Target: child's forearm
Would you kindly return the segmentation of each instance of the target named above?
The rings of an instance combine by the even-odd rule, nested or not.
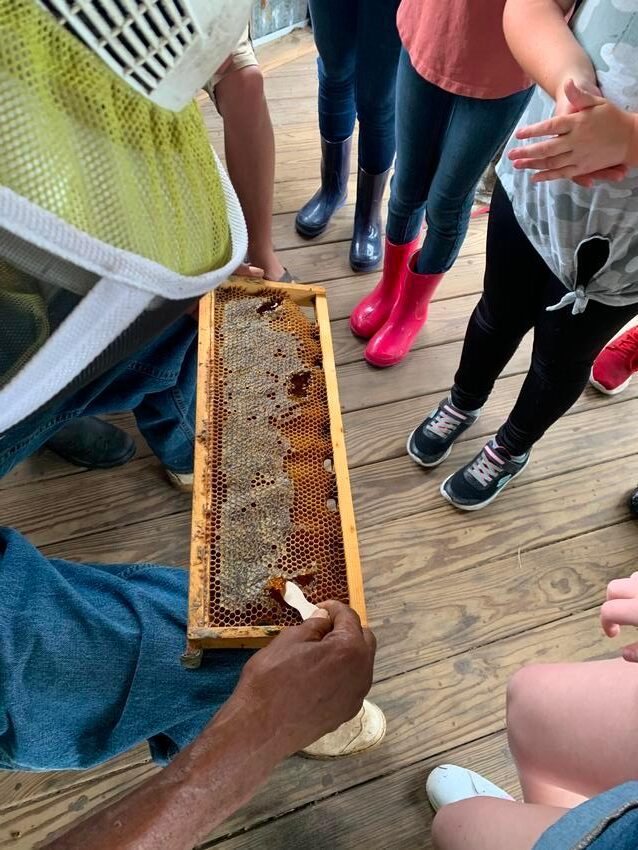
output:
[[[555,100],[566,80],[571,78],[580,85],[587,82],[596,85],[595,71],[588,56],[573,35],[566,22],[565,15],[573,7],[573,0],[507,0],[504,16],[504,31],[509,47],[521,67]]]

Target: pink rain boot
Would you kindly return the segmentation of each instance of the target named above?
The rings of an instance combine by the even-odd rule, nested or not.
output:
[[[412,270],[419,252],[410,257],[408,268],[401,294],[394,306],[386,323],[369,342],[364,355],[367,361],[376,367],[388,367],[399,363],[408,354],[415,339],[427,319],[429,304],[435,291],[443,277],[443,273],[426,275],[418,274]]]
[[[400,293],[407,270],[407,263],[409,258],[416,249],[419,238],[410,243],[399,245],[395,245],[386,238],[382,277],[377,285],[354,309],[350,318],[350,329],[355,335],[368,340],[385,324]]]

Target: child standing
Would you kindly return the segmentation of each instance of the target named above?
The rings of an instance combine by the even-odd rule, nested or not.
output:
[[[510,133],[527,100],[530,81],[511,54],[504,37],[502,19],[504,0],[402,0],[396,20],[403,45],[397,79],[397,156],[389,205],[383,275],[375,289],[355,307],[350,324],[354,334],[370,340],[365,352],[366,359],[377,367],[394,365],[406,356],[427,317],[428,304],[445,273],[454,264],[467,231],[475,188],[485,168]],[[418,248],[424,216],[429,226],[420,252]]]
[[[527,465],[533,444],[570,408],[585,387],[593,362],[604,343],[638,313],[638,41],[638,9],[623,0],[585,0],[576,16],[573,33],[564,19],[572,0],[508,0],[504,28],[514,54],[539,84],[502,161],[490,215],[484,293],[469,322],[459,369],[450,395],[409,437],[408,452],[422,466],[435,466],[448,455],[457,437],[475,422],[498,377],[528,331],[534,329],[533,361],[516,403],[506,422],[476,457],[444,482],[440,491],[447,500],[462,510],[477,510],[489,504]],[[551,138],[520,148],[516,139]],[[527,168],[539,171],[531,179]]]
[[[359,123],[357,191],[353,235],[350,248],[350,266],[356,272],[369,271],[377,267],[381,259],[382,237],[380,212],[383,195],[395,153],[395,86],[400,45],[395,20],[400,0],[310,0],[309,6],[318,56],[319,85],[318,112],[322,154],[320,187],[297,214],[295,224],[298,234],[309,239],[317,237],[325,230],[337,209],[344,205],[347,197],[352,138],[357,118]]]

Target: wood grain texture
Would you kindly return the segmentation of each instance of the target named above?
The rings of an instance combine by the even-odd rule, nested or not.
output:
[[[219,425],[211,415],[210,391],[213,379],[211,372],[214,355],[214,330],[215,298],[212,292],[200,299],[199,309],[195,437],[191,543],[189,573],[188,622],[188,645],[185,653],[196,653],[196,649],[192,644],[193,630],[204,628],[208,622],[210,585],[209,572],[210,565],[206,537],[206,512],[210,504],[211,471],[207,459],[207,449],[213,439],[211,435]]]
[[[405,455],[407,436],[441,400],[442,394],[438,391],[429,394],[354,411],[344,415],[349,460],[351,468]],[[459,444],[470,439],[493,435],[504,420],[514,404],[525,374],[519,373],[497,380],[493,393],[474,426],[459,438]],[[585,390],[568,415],[587,410],[603,410],[615,404],[622,404],[638,397],[638,384],[633,382],[623,394],[612,397],[605,396],[590,387]],[[619,408],[616,415],[624,417],[623,408]]]
[[[349,263],[349,234],[345,240],[335,241],[313,242],[280,250],[280,259],[298,281],[306,283],[320,283],[324,285],[327,280],[349,278],[354,274]],[[463,276],[464,263],[449,272],[445,277],[440,287],[440,297],[451,297],[452,293],[459,294],[458,287],[464,285],[457,279]],[[480,254],[484,249],[483,245],[474,250],[471,246],[480,240],[477,230],[477,236],[468,243],[467,253],[462,253],[464,258],[475,257],[477,266],[482,270],[484,261]],[[308,197],[313,194],[312,186],[308,185]],[[476,291],[476,281],[473,281],[471,292]],[[449,289],[456,282],[456,290]],[[376,273],[380,275],[380,270]]]
[[[412,347],[412,351],[455,341],[463,341],[468,320],[477,302],[477,295],[437,301],[430,306],[428,321],[419,333]],[[367,341],[354,336],[349,326],[349,319],[345,318],[333,322],[333,337],[336,361],[340,365],[361,361]]]
[[[347,790],[377,777],[417,764],[427,758],[443,757],[449,750],[467,744],[503,730],[505,723],[505,689],[508,678],[523,664],[535,661],[551,662],[565,659],[583,660],[607,657],[618,649],[619,643],[608,640],[601,635],[596,612],[585,612],[556,623],[470,650],[465,653],[383,681],[374,686],[371,696],[384,710],[388,719],[388,735],[382,747],[356,759],[327,762],[311,762],[301,759],[290,759],[276,771],[267,787],[261,790],[245,808],[214,833],[215,837],[239,830]],[[259,839],[255,834],[253,848],[260,848]]]
[[[337,482],[338,506],[340,515],[347,575],[349,599],[350,606],[358,613],[363,625],[367,625],[367,617],[356,524],[350,482],[343,424],[341,415],[338,384],[327,303],[324,295],[316,298],[315,306],[318,326],[320,331],[323,365],[330,421],[330,426],[333,454],[333,466]]]
[[[21,771],[0,771],[0,812],[11,810],[27,802],[40,802],[63,790],[79,787],[94,780],[118,774],[150,763],[149,747],[145,744],[134,748],[128,752],[109,761],[98,767],[81,771],[59,771],[46,773]]]
[[[426,795],[425,786],[428,773],[441,762],[465,765],[489,777],[500,786],[514,794],[520,793],[514,768],[510,759],[505,733],[497,733],[438,757],[421,762],[296,812],[289,817],[276,820],[223,842],[224,850],[247,850],[258,847],[268,850],[291,850],[305,846],[314,850],[349,850],[356,848],[403,850],[432,850],[430,831],[433,814]],[[205,847],[220,846],[207,843]]]
[[[572,472],[589,469],[595,456],[596,465],[622,457],[632,456],[638,451],[635,436],[626,424],[638,415],[638,399],[633,399],[620,408],[614,406],[582,412],[560,420],[554,426],[536,446],[527,469],[508,487],[508,495],[518,489],[546,479],[560,477],[565,470]],[[460,443],[443,463],[431,469],[424,469],[412,461],[407,455],[353,469],[352,480],[356,508],[361,529],[441,506],[443,500],[438,490],[440,483],[480,452],[485,443],[485,437],[474,437]],[[582,448],[585,440],[588,446],[586,454]]]
[[[387,369],[377,369],[362,361],[345,364],[339,369],[340,389],[342,409],[345,413],[394,402],[405,399],[414,399],[426,394],[439,394],[439,398],[449,392],[460,358],[462,347],[461,341],[433,347],[414,350],[400,365]],[[532,338],[528,335],[503,371],[504,377],[527,372],[530,362]]]
[[[628,461],[621,459],[514,488],[508,494],[506,499],[497,500],[484,520],[477,523],[445,503],[438,507],[371,527],[364,526],[359,530],[365,576],[378,569],[399,569],[411,574],[427,575],[433,564],[447,571],[451,579],[461,571],[488,561],[508,557],[561,540],[577,537],[579,533],[614,526],[627,518],[625,494],[622,484]]]

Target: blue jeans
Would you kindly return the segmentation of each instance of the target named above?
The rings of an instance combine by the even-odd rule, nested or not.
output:
[[[196,324],[190,317],[182,317],[132,358],[124,361],[63,401],[35,414],[0,436],[0,477],[8,473],[16,464],[36,451],[58,430],[71,420],[83,416],[133,411],[139,428],[152,450],[166,467],[180,473],[192,472],[193,464],[197,334]]]
[[[515,125],[530,95],[530,89],[498,100],[484,100],[452,94],[427,81],[413,67],[404,49],[400,56],[397,83],[397,102],[399,106],[396,119],[397,157],[392,183],[386,231],[388,239],[395,244],[405,244],[418,237],[425,214],[428,230],[415,267],[419,274],[434,274],[446,271],[454,264],[467,231],[476,186],[485,169]]]
[[[370,174],[379,174],[389,169],[395,155],[395,85],[400,42],[396,26],[396,15],[401,0],[309,0],[315,41],[318,51],[319,98],[318,103],[320,133],[329,142],[342,142],[353,134],[356,116],[359,120],[359,165]]]
[[[0,528],[0,768],[44,770],[89,768],[147,740],[154,758],[162,763],[196,737],[233,690],[248,653],[234,650],[209,652],[198,671],[183,669],[179,658],[185,646],[188,572],[149,564],[91,565],[46,558],[16,531]],[[131,359],[123,363],[44,414],[39,413],[0,437],[0,475],[38,448],[56,430],[73,417],[133,409],[141,431],[162,462],[178,472],[192,471],[196,353],[196,326],[190,318],[182,318]]]
[[[631,781],[607,791],[570,810],[544,833],[534,846],[533,850],[635,850],[638,845],[638,782]]]

